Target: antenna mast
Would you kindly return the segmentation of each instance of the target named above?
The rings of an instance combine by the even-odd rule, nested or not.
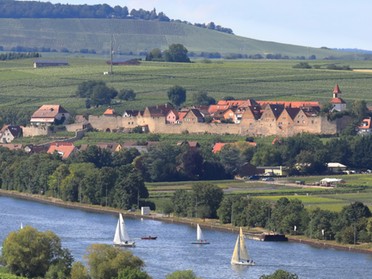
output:
[[[111,33],[110,49],[110,73],[112,76],[113,72],[113,36]]]

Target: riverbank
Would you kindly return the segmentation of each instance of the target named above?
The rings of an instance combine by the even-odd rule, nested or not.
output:
[[[103,206],[69,202],[65,202],[59,199],[48,197],[41,195],[35,195],[13,191],[0,190],[0,196],[10,197],[39,202],[63,207],[83,210],[87,211],[113,214],[122,213],[125,217],[152,219],[170,223],[176,223],[195,226],[198,223],[201,227],[216,230],[226,231],[238,233],[239,229],[238,227],[234,227],[230,224],[220,224],[218,220],[214,219],[207,219],[185,218],[162,215],[164,214],[153,213],[149,215],[141,215],[139,211],[135,212],[129,211],[125,211]],[[301,243],[323,248],[330,248],[354,252],[367,253],[372,254],[372,243],[360,244],[353,245],[347,244],[340,244],[334,241],[330,241],[310,239],[302,235],[300,236],[287,236],[289,241]],[[267,231],[263,230],[265,229],[255,228],[244,229],[244,232],[250,236],[253,236]]]

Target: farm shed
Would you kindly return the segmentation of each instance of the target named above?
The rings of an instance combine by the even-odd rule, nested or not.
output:
[[[67,66],[70,64],[67,61],[63,60],[35,60],[33,66],[34,68],[49,67],[56,67],[63,66]]]

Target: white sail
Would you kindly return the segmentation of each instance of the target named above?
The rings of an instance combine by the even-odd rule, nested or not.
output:
[[[254,261],[249,258],[248,251],[245,244],[245,237],[241,227],[240,232],[238,237],[237,238],[231,260],[231,264],[240,265],[255,265]]]
[[[201,229],[198,223],[197,225],[197,240],[200,241],[204,240],[203,234]]]
[[[239,251],[240,243],[239,245],[240,241],[240,236],[238,236],[236,241],[233,253],[231,260],[231,264],[235,264],[239,262]]]
[[[117,224],[113,241],[114,245],[127,246],[134,246],[134,242],[132,241],[131,240],[126,229],[124,220],[122,214],[119,214],[119,219],[117,223]]]
[[[197,224],[197,237],[196,241],[193,241],[192,244],[209,244],[209,242],[205,239],[204,238],[203,233],[199,224]]]
[[[245,242],[245,237],[243,233],[242,228],[240,228],[240,236],[239,234],[240,242],[240,260],[243,261],[248,261],[249,259],[249,257]]]

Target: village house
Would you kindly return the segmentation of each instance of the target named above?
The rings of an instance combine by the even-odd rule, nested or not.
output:
[[[58,125],[64,124],[66,121],[70,116],[69,112],[66,110],[60,105],[43,105],[36,111],[33,114],[30,121],[32,126],[33,125],[37,125],[35,126],[43,125],[48,126],[53,124]]]
[[[21,126],[11,125],[5,125],[0,131],[0,143],[11,143],[14,139],[22,137],[22,128]]]
[[[363,135],[368,135],[372,133],[372,124],[371,117],[367,118],[364,118],[361,123],[357,128],[357,130],[358,134]]]
[[[67,159],[77,153],[78,149],[75,147],[73,143],[67,142],[54,142],[56,143],[51,143],[47,152],[48,154],[52,154],[57,153],[63,160]]]
[[[111,152],[111,153],[115,152],[119,152],[122,148],[122,145],[118,143],[112,142],[114,143],[97,143],[96,146],[102,149],[105,149]]]
[[[197,109],[190,109],[183,118],[182,122],[191,123],[203,123],[204,121],[204,117],[201,112]]]

